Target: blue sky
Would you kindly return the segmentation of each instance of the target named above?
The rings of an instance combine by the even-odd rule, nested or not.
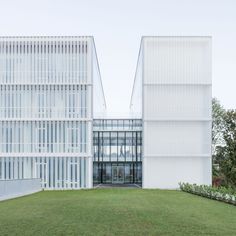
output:
[[[236,108],[236,1],[232,0],[119,0],[53,0],[20,0],[1,0],[0,29],[0,36],[29,35],[94,35],[103,83],[108,109],[111,113],[127,112],[128,110],[135,70],[140,42],[142,35],[211,35],[213,39],[213,95],[220,99],[223,105],[227,108]]]

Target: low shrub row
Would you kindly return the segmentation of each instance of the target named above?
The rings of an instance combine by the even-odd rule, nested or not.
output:
[[[185,183],[179,183],[180,189],[183,191],[205,197],[216,200],[221,201],[235,205],[236,205],[236,192],[234,189],[223,187],[214,187],[205,185],[201,185]]]

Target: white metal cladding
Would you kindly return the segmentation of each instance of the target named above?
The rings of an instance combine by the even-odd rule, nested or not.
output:
[[[0,61],[1,65],[0,80],[1,84],[55,84],[91,84],[92,81],[91,76],[91,69],[87,67],[91,67],[91,63],[92,55],[91,51],[93,42],[91,37],[5,37],[0,39]]]
[[[203,156],[191,156],[191,155],[180,157],[182,156],[173,155],[175,156],[164,156],[152,158],[145,158],[143,161],[143,166],[145,166],[145,170],[142,172],[145,174],[145,178],[150,182],[145,182],[143,187],[146,188],[174,189],[178,188],[179,181],[186,182],[199,183],[212,184],[205,181],[211,179],[211,163],[207,157]]]
[[[211,126],[208,121],[198,122],[200,121],[154,121],[152,122],[145,122],[146,127],[144,127],[147,134],[145,141],[145,146],[146,150],[145,155],[150,157],[154,156],[167,156],[171,155],[178,156],[211,156],[211,147],[210,136]]]
[[[22,179],[33,178],[41,178],[42,187],[46,189],[73,189],[88,188],[88,168],[89,162],[87,158],[83,157],[59,157],[54,155],[53,157],[14,157],[4,157],[0,158],[0,180]]]
[[[210,37],[143,37],[144,56],[144,75],[143,79],[145,84],[168,84],[172,85],[179,84],[211,84],[211,59],[210,55],[211,51],[210,42]]]
[[[76,188],[92,186],[92,150],[93,86],[94,81],[101,84],[100,77],[94,67],[97,61],[93,38],[89,37],[1,37],[0,42],[0,157],[2,165],[2,179],[11,177],[16,175],[20,178],[27,176],[29,172],[34,174],[30,177],[39,177],[43,179],[43,186],[50,189],[59,188]],[[104,95],[100,87],[95,89],[102,94],[100,106],[105,107]],[[15,161],[19,163],[17,171],[10,163]],[[40,167],[40,173],[35,170],[41,165],[45,165],[45,169]],[[13,168],[10,175],[7,175],[9,168]],[[50,178],[54,178],[54,184],[50,183]]]
[[[142,103],[143,129],[143,188],[178,188],[178,182],[186,182],[202,184],[211,184],[211,37],[144,37],[142,41],[138,65],[142,68],[139,74],[142,78]],[[138,93],[133,90],[133,94]],[[136,101],[131,101],[131,104]]]
[[[183,119],[198,119],[200,120],[209,119],[211,112],[209,108],[211,101],[208,95],[211,91],[211,87],[203,85],[194,85],[177,85],[176,86],[164,85],[153,86],[153,85],[144,87],[144,93],[149,95],[145,98],[144,111],[145,119],[166,119],[173,118],[182,120]],[[162,103],[160,101],[166,101]]]
[[[9,120],[10,119],[40,119],[44,118],[59,119],[82,118],[87,119],[88,104],[87,97],[91,95],[91,89],[86,85],[80,85],[75,85],[6,85],[0,85],[0,118]]]
[[[44,121],[4,121],[0,122],[0,129],[1,133],[0,140],[0,156],[16,153],[74,153],[78,155],[88,155],[88,142],[87,138],[88,132],[88,125],[86,121]]]

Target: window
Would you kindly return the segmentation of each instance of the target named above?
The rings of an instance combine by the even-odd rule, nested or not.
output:
[[[42,185],[45,189],[47,183],[48,177],[48,173],[47,173],[48,168],[47,168],[48,166],[46,162],[45,158],[40,158],[35,164],[36,174],[36,178],[40,178],[41,180]]]
[[[101,146],[103,147],[101,147],[102,151],[102,160],[105,161],[110,161],[110,137],[109,132],[104,132],[100,134],[103,135],[101,140],[102,140]]]
[[[117,161],[117,132],[111,132],[111,161]]]
[[[118,132],[118,161],[125,161],[125,133],[123,132]]]
[[[73,90],[74,91],[70,91],[69,96],[69,105],[68,109],[69,113],[69,118],[78,118],[79,114],[78,101],[78,93],[77,93]]]
[[[73,127],[72,128],[68,128],[68,151],[71,152],[79,152],[79,128]]]
[[[45,91],[41,91],[43,90],[37,92],[37,97],[36,95],[37,101],[38,113],[39,117],[44,117],[45,115],[45,110],[46,102],[45,95]]]
[[[38,150],[36,151],[41,152],[45,152],[47,151],[46,148],[47,150],[46,145],[46,128],[45,124],[40,124],[37,131],[38,135],[37,133],[38,143]]]
[[[125,139],[126,143],[126,149],[125,151],[126,161],[132,161],[133,151],[133,147],[132,142],[133,144],[132,132],[126,132],[126,141]]]
[[[94,155],[94,161],[98,161],[99,153],[99,139],[98,132],[94,132],[93,139],[94,153],[93,157]]]

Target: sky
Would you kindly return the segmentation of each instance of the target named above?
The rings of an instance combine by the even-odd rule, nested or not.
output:
[[[33,0],[1,0],[0,27],[0,36],[60,36],[73,35],[77,36],[90,35],[94,36],[99,62],[108,111],[114,114],[125,114],[129,111],[129,106],[141,37],[146,35],[167,36],[181,36],[210,35],[213,39],[212,52],[213,62],[212,66],[213,78],[213,96],[217,97],[225,108],[236,108],[236,0]]]

